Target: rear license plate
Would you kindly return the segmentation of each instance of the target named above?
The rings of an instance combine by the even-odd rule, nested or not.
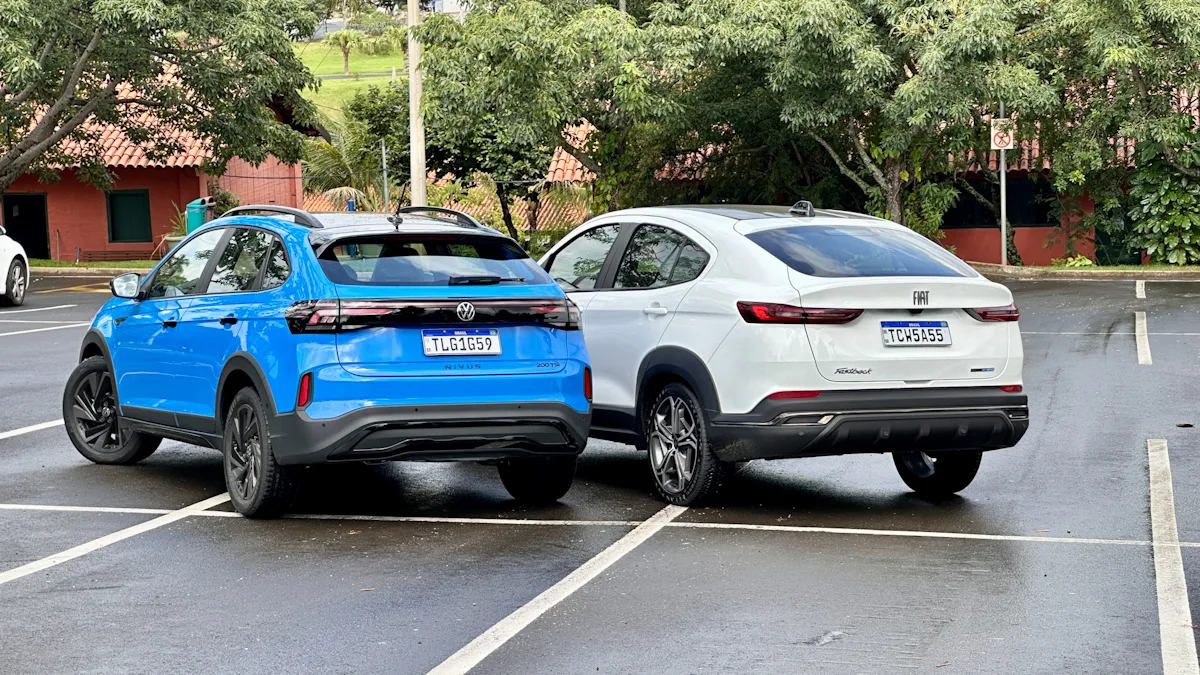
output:
[[[893,347],[939,346],[948,346],[952,344],[950,332],[946,321],[887,321],[881,323],[882,338],[884,346]]]
[[[501,346],[497,330],[485,329],[458,329],[456,330],[422,330],[422,339],[425,356],[488,355],[501,355]]]

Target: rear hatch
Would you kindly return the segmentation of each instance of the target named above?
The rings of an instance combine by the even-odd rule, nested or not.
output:
[[[336,284],[337,307],[315,308],[317,316],[308,320],[313,324],[337,323],[336,349],[341,366],[355,375],[370,377],[402,377],[506,375],[560,372],[565,366],[568,345],[562,327],[576,318],[560,288],[516,245],[506,238],[476,233],[411,234],[399,233],[338,239],[319,253],[320,264],[327,277]]]
[[[1017,318],[1012,299],[1009,290],[984,279],[941,247],[910,231],[862,221],[866,224],[803,225],[761,231],[748,236],[789,265],[789,275],[803,308],[861,310],[856,316],[843,322],[809,322],[805,328],[818,371],[827,380],[839,382],[902,382],[918,385],[932,381],[990,379],[1004,371],[1009,357],[1009,323]]]

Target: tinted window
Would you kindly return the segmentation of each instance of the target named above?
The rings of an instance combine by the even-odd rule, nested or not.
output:
[[[550,284],[551,280],[516,243],[498,237],[459,235],[385,235],[349,238],[341,240],[326,249],[320,256],[320,264],[327,277],[336,283],[359,285],[423,285]]]
[[[148,297],[154,298],[165,297],[175,297],[197,293],[200,279],[218,243],[228,230],[222,228],[207,231],[182,244],[158,269],[148,291]]]
[[[651,288],[693,280],[700,274],[708,260],[707,254],[683,235],[667,228],[654,225],[643,225],[636,230],[622,257],[614,284],[616,288]]]
[[[207,293],[225,293],[254,290],[262,264],[266,256],[273,238],[270,234],[262,230],[239,228],[232,235],[225,246],[217,262],[207,289]]]
[[[548,269],[550,276],[567,290],[586,290],[594,288],[604,262],[619,233],[619,225],[605,225],[588,231],[566,245],[556,253]]]
[[[973,270],[954,256],[926,238],[906,230],[862,225],[805,225],[765,230],[747,235],[750,239],[795,270],[804,274],[821,277],[929,276],[974,277]]]
[[[274,241],[263,275],[262,286],[264,290],[281,286],[290,274],[290,267],[283,244],[278,238],[271,236]]]

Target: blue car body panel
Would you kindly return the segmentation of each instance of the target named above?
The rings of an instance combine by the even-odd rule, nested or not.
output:
[[[461,406],[467,416],[472,407],[509,404],[553,404],[590,422],[590,406],[583,385],[588,359],[582,331],[530,325],[491,325],[483,327],[497,332],[503,352],[500,356],[425,356],[422,345],[422,330],[472,327],[464,324],[376,327],[338,332],[294,332],[287,321],[289,309],[298,303],[323,300],[356,301],[384,297],[392,301],[507,299],[566,299],[556,284],[461,286],[379,286],[334,284],[320,268],[306,227],[272,217],[238,216],[211,221],[175,249],[215,228],[251,227],[277,235],[285,247],[291,273],[283,284],[272,289],[135,300],[115,298],[103,305],[94,320],[82,354],[101,352],[111,361],[122,418],[203,434],[208,445],[219,441],[228,393],[222,390],[231,377],[250,377],[275,416],[295,416],[301,376],[312,373],[313,397],[299,417],[318,425],[366,408]],[[146,289],[164,262],[160,262],[143,281]]]

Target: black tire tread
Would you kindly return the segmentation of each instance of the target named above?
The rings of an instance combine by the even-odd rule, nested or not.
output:
[[[253,388],[245,387],[235,395],[226,414],[223,435],[223,470],[232,504],[241,515],[250,518],[272,518],[283,514],[294,502],[299,490],[300,484],[295,468],[279,465],[275,459],[270,439],[269,421],[261,398]],[[254,407],[260,429],[260,441],[263,452],[262,472],[257,493],[249,504],[240,504],[233,491],[228,470],[228,448],[232,430],[231,420],[235,411],[244,403],[248,403]]]
[[[13,289],[9,286],[7,282],[12,279],[14,268],[22,268],[23,272],[25,266],[22,260],[18,257],[13,259],[5,273],[6,289],[4,294],[0,294],[0,306],[18,306],[23,303],[24,298],[22,298],[22,302],[18,302],[13,294]],[[26,289],[26,294],[28,293],[28,289]]]
[[[519,458],[505,460],[498,465],[498,472],[502,483],[511,496],[518,501],[531,504],[550,504],[558,501],[567,494],[573,483],[577,461],[575,455],[570,457],[534,458],[525,459]]]
[[[906,466],[898,453],[893,453],[893,461],[903,482],[918,495],[930,499],[946,499],[965,489],[974,480],[981,465],[982,451],[972,451],[966,450],[930,454],[937,457],[934,475],[927,477],[917,476]]]

